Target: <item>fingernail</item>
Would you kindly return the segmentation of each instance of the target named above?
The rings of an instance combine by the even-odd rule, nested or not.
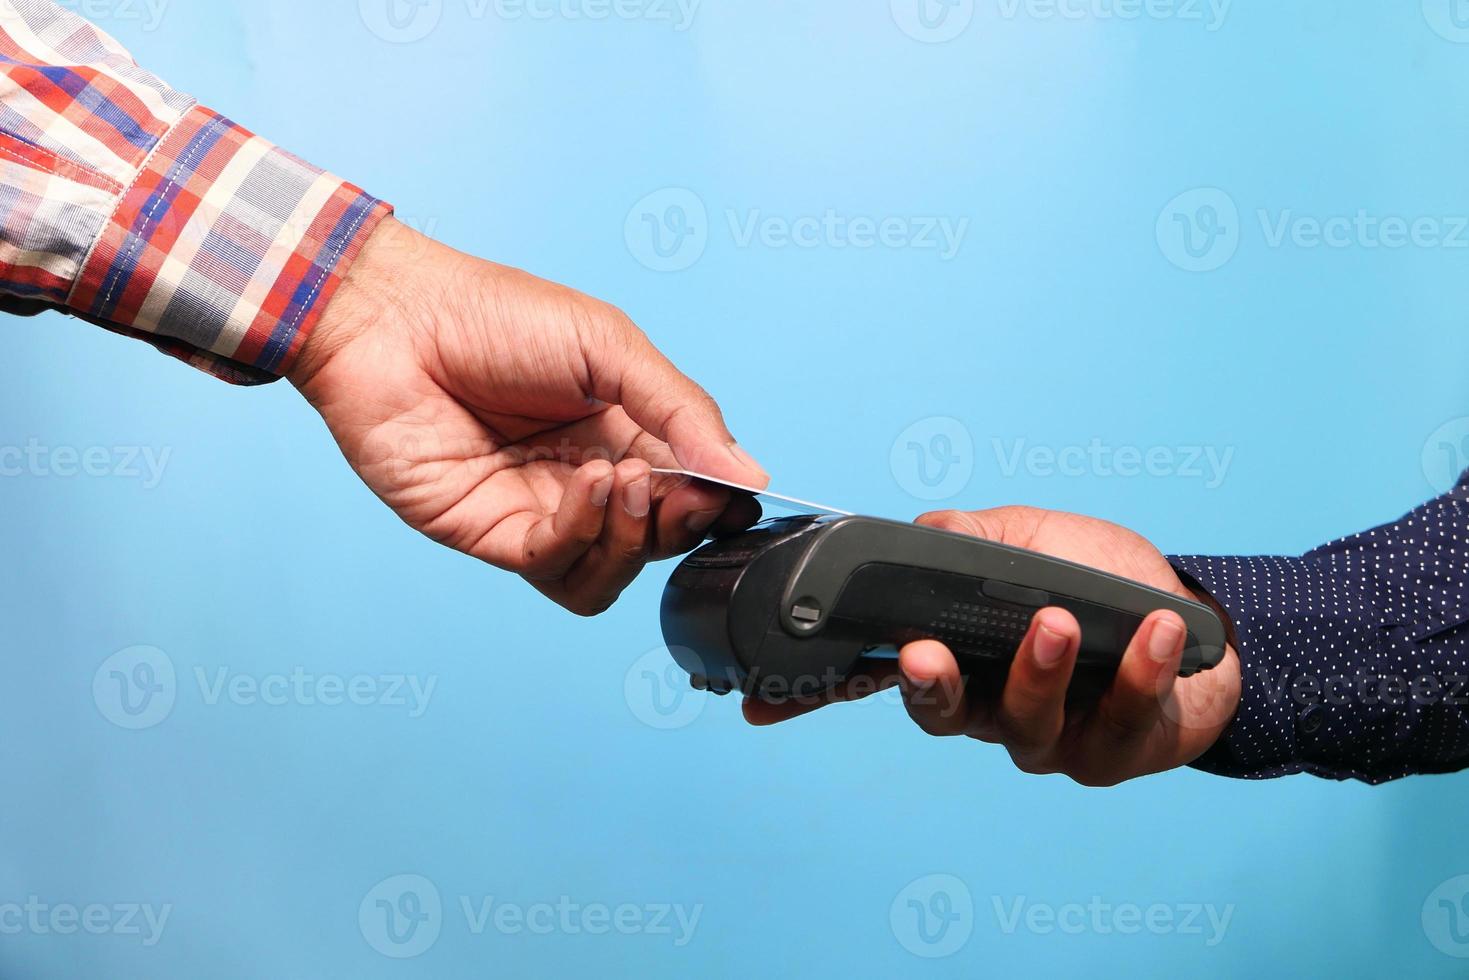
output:
[[[1148,642],[1148,654],[1155,663],[1164,664],[1173,659],[1183,637],[1183,630],[1173,620],[1161,620],[1155,624]]]
[[[1065,637],[1042,624],[1038,628],[1034,643],[1034,659],[1039,666],[1045,669],[1050,669],[1055,667],[1065,655],[1068,645],[1068,641]]]
[[[690,532],[701,535],[705,533],[719,517],[722,511],[691,512],[686,525]]]
[[[731,443],[728,448],[731,456],[740,466],[754,471],[768,479],[769,475],[738,443]]]
[[[614,476],[610,474],[593,486],[590,493],[591,502],[594,507],[601,508],[606,506],[610,498],[614,480]]]
[[[637,519],[645,518],[651,510],[651,482],[649,478],[643,477],[637,480],[628,487],[625,492],[624,505],[629,515]]]

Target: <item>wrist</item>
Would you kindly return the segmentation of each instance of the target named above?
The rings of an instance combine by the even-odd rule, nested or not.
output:
[[[1197,602],[1208,607],[1216,613],[1224,627],[1226,632],[1227,648],[1231,650],[1237,647],[1237,635],[1232,618],[1226,609],[1206,590],[1195,582],[1191,581],[1185,581],[1185,587],[1193,596]]]
[[[1192,677],[1193,688],[1187,696],[1192,700],[1191,710],[1184,713],[1192,717],[1198,736],[1184,763],[1189,764],[1206,755],[1218,745],[1233,724],[1241,704],[1243,683],[1241,662],[1237,652],[1235,627],[1227,611],[1208,592],[1185,576],[1184,587],[1197,601],[1213,610],[1220,618],[1226,630],[1226,643],[1223,657],[1215,667]]]
[[[1185,581],[1185,587],[1199,603],[1208,607],[1218,616],[1225,629],[1226,640],[1224,656],[1215,669],[1224,680],[1220,691],[1229,704],[1227,716],[1219,727],[1220,735],[1228,727],[1237,711],[1241,694],[1240,663],[1237,651],[1238,642],[1234,623],[1228,611],[1205,589],[1195,581]]]
[[[368,333],[382,328],[395,319],[392,312],[417,305],[410,297],[422,289],[418,283],[424,264],[421,260],[432,240],[389,216],[380,222],[367,239],[336,292],[305,339],[295,359],[287,366],[285,377],[303,393],[327,364],[345,347]]]

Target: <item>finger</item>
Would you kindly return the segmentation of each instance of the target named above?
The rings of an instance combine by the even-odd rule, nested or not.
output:
[[[652,497],[651,467],[646,461],[631,459],[618,464],[614,472],[614,481],[600,538],[567,576],[566,589],[574,611],[587,615],[597,615],[609,608],[644,568],[649,556]]]
[[[619,322],[597,346],[590,360],[593,395],[609,403],[621,405],[636,423],[669,445],[683,468],[761,488],[769,484],[769,476],[739,445],[730,432],[716,403],[703,389],[682,373],[648,341],[647,337],[632,324]]]
[[[789,721],[833,704],[859,701],[897,686],[901,682],[897,665],[888,662],[879,664],[850,675],[833,690],[813,697],[789,698],[778,701],[768,701],[757,698],[746,698],[743,705],[744,717],[749,724],[758,727],[766,727]]]
[[[754,496],[731,491],[719,485],[683,476],[661,474],[653,481],[657,515],[654,553],[656,561],[682,554],[697,547],[712,534],[730,533],[752,527],[761,517],[761,506]]]
[[[1125,653],[1114,681],[1097,706],[1096,716],[1100,722],[1094,734],[1102,738],[1107,749],[1140,741],[1155,730],[1162,717],[1162,704],[1171,692],[1180,666],[1186,638],[1186,628],[1179,616],[1171,612],[1156,612],[1146,619],[1136,632]]]
[[[1081,630],[1074,616],[1068,610],[1052,607],[1037,612],[1012,661],[996,714],[996,722],[1006,746],[1018,762],[1042,760],[1051,754],[1064,729],[1066,696],[1080,648]]]
[[[557,511],[540,519],[526,534],[519,567],[514,570],[529,579],[540,581],[560,579],[585,555],[601,534],[614,480],[613,465],[605,461],[594,461],[578,469],[566,483]]]
[[[963,675],[956,659],[947,647],[937,641],[925,640],[909,644],[901,650],[899,664],[903,679],[904,704],[912,720],[926,733],[938,737],[947,737],[965,734],[969,724],[968,700],[965,691]]]
[[[730,534],[748,529],[761,521],[764,515],[762,506],[758,499],[741,494],[733,494],[730,504],[707,532],[712,535]]]
[[[915,520],[918,525],[996,541],[1005,541],[1005,526],[995,511],[984,511],[970,512],[950,510],[926,513]]]
[[[654,552],[658,559],[671,557],[685,553],[702,543],[708,531],[730,506],[732,496],[729,491],[702,483],[694,482],[666,492],[657,504],[654,538]]]

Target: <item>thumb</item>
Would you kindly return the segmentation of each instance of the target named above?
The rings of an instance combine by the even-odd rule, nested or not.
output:
[[[727,427],[717,404],[704,389],[679,371],[630,321],[614,332],[591,359],[593,395],[600,400],[621,406],[635,423],[670,446],[681,468],[760,489],[769,485],[770,477],[739,445]]]
[[[951,510],[924,514],[914,521],[919,525],[980,538],[1000,543],[1007,543],[1007,523],[997,511],[976,511],[970,512]]]

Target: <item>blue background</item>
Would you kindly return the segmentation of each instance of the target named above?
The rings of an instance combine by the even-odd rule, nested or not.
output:
[[[11,369],[0,396],[0,444],[168,449],[162,482],[49,475],[0,478],[0,581],[8,667],[0,693],[0,759],[10,788],[0,814],[0,901],[171,905],[162,939],[25,932],[0,937],[4,976],[225,977],[678,976],[1072,973],[1100,976],[1457,972],[1419,921],[1426,896],[1469,866],[1463,778],[1418,778],[1377,789],[1298,778],[1251,785],[1183,771],[1101,792],[1018,774],[992,746],[925,739],[890,700],[831,710],[774,731],[747,731],[734,701],[697,702],[645,686],[665,568],[652,569],[611,613],[589,622],[560,613],[516,580],[416,538],[355,481],[317,418],[288,386],[234,390],[139,345],[55,316],[3,324]],[[1017,502],[1081,511],[1132,525],[1170,552],[1291,553],[1395,517],[1435,492],[1422,460],[1436,429],[1469,414],[1469,250],[1271,245],[1257,215],[1469,216],[1464,113],[1469,47],[1435,31],[1421,4],[1237,0],[1218,29],[1180,17],[1044,17],[983,0],[958,38],[930,44],[901,31],[887,0],[706,0],[686,32],[652,19],[512,18],[445,0],[436,30],[411,44],[378,37],[354,0],[174,0],[156,25],[119,0],[98,17],[144,63],[215,108],[395,202],[403,218],[459,247],[572,285],[625,307],[680,366],[712,389],[741,439],[789,491],[888,516]],[[725,215],[818,216],[968,218],[968,236],[952,261],[924,248],[739,245]],[[458,900],[703,906],[694,938],[471,930]],[[438,684],[421,718],[389,705],[207,703],[196,674],[414,675]],[[994,905],[1087,903],[1234,906],[1223,942],[1204,934],[1004,931]],[[1210,447],[1235,451],[1225,479],[1005,470],[994,440],[1006,446]],[[161,724],[134,732],[112,724],[92,681],[105,659],[138,644],[159,648],[177,671],[176,703]],[[706,250],[689,269],[652,272],[623,232],[635,202],[667,187],[690,189],[707,209]],[[358,910],[377,883],[402,873],[425,876],[443,900],[438,941],[410,960],[380,955]],[[971,937],[952,957],[925,962],[889,911],[908,884],[932,874],[955,876],[972,898]],[[1172,198],[1195,188],[1219,188],[1238,209],[1237,252],[1218,269],[1189,273],[1158,224]],[[895,439],[911,427],[958,436],[962,486],[940,504],[917,499],[923,481],[891,458]]]

